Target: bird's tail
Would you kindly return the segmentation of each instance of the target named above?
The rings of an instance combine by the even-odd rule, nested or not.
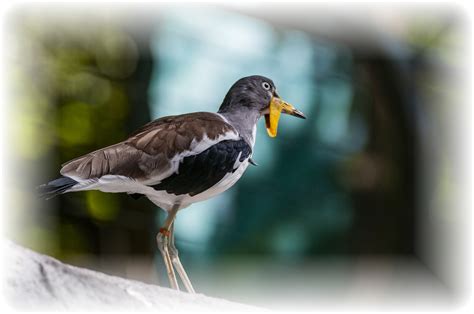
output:
[[[42,185],[41,185],[37,188],[38,192],[42,198],[48,199],[53,198],[53,197],[66,192],[71,188],[78,183],[78,182],[68,177],[63,176],[59,178]]]

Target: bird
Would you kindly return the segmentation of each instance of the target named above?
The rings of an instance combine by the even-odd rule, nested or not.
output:
[[[171,288],[180,290],[175,272],[176,271],[188,293],[195,293],[194,288],[180,260],[174,241],[174,222],[178,211],[187,207],[194,203],[209,199],[227,190],[239,180],[249,165],[257,165],[252,157],[256,138],[257,122],[264,116],[266,129],[269,137],[276,137],[281,113],[305,119],[305,115],[280,97],[273,81],[265,76],[253,75],[239,79],[230,87],[217,112],[198,112],[162,117],[152,121],[139,128],[123,141],[97,150],[64,163],[59,171],[60,177],[38,187],[39,193],[45,200],[61,194],[89,190],[97,190],[110,193],[126,193],[134,197],[144,196],[157,206],[165,211],[167,216],[156,237],[157,245],[163,259]]]

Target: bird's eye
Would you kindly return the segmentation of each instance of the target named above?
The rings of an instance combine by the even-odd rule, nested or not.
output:
[[[270,90],[271,87],[269,83],[268,82],[264,82],[263,81],[262,86],[265,90]]]

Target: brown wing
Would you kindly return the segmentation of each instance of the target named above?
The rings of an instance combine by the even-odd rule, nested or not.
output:
[[[90,153],[65,163],[60,171],[62,175],[85,179],[98,178],[104,175],[120,175],[140,180],[146,180],[154,177],[158,174],[166,172],[171,166],[170,160],[177,154],[190,149],[193,141],[200,142],[206,134],[209,139],[214,140],[229,131],[235,131],[233,127],[225,122],[220,116],[212,113],[199,112],[190,114],[160,118],[147,124],[133,133],[127,140]]]

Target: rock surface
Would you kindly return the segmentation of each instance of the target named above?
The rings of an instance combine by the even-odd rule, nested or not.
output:
[[[4,248],[4,269],[3,296],[8,304],[15,308],[25,310],[46,310],[50,309],[61,310],[135,310],[198,311],[202,310],[221,311],[254,311],[259,309],[225,300],[208,297],[200,294],[191,295],[187,293],[112,276],[97,272],[64,264],[53,258],[32,251],[7,241],[2,241]]]

